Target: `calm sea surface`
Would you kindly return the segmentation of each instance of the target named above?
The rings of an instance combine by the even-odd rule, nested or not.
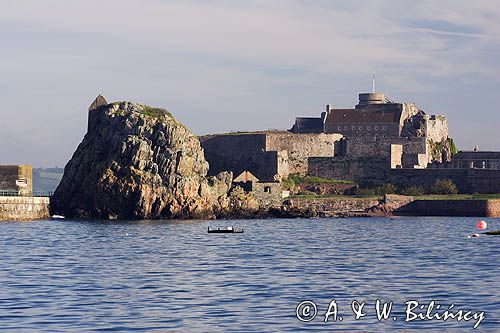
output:
[[[169,221],[111,222],[57,220],[26,223],[0,222],[0,330],[19,332],[137,331],[142,332],[215,332],[392,331],[418,330],[444,332],[471,331],[476,321],[405,321],[405,301],[417,299],[422,305],[434,300],[441,305],[441,312],[453,303],[453,311],[462,310],[485,311],[485,318],[476,331],[500,332],[500,237],[494,235],[467,240],[466,235],[474,232],[476,218],[402,218],[389,218],[202,221],[176,222]],[[296,306],[304,300],[314,301],[317,307],[317,317],[309,322],[300,322],[296,317]],[[376,299],[395,302],[389,320],[377,321],[374,304]],[[206,234],[208,225],[244,227],[245,234]],[[334,298],[343,321],[323,323],[328,305]],[[353,300],[366,301],[366,316],[356,321],[350,305]],[[487,219],[490,229],[500,229],[500,219]]]

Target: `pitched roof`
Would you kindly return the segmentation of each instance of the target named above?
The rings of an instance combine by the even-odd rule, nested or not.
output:
[[[402,112],[401,104],[382,104],[380,105],[371,105],[365,108],[351,109],[333,109],[327,114],[326,123],[333,124],[369,123],[399,123],[401,118]]]
[[[453,156],[453,160],[458,160],[481,159],[485,160],[490,159],[500,159],[500,152],[490,151],[461,151],[457,153],[457,154]]]
[[[242,173],[235,178],[234,177],[233,182],[246,182],[250,181],[254,182],[258,182],[259,180],[258,178],[254,176],[251,172],[247,171],[243,171]]]
[[[321,118],[307,117],[297,117],[296,120],[295,124],[295,128],[296,132],[301,133],[322,133],[323,131],[323,122]]]
[[[89,111],[94,110],[100,107],[100,106],[107,105],[108,103],[104,96],[100,94],[99,94],[91,104],[88,109]]]

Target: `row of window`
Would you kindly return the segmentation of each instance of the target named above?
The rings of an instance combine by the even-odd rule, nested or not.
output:
[[[364,126],[361,125],[359,126],[352,125],[351,128],[352,131],[359,130],[361,130],[360,131],[364,129]],[[342,128],[342,126],[338,126],[338,131],[347,130],[345,131],[349,130],[349,125],[348,127],[347,125]],[[384,131],[386,131],[387,130],[387,126],[381,126],[381,130]],[[375,131],[377,131],[379,130],[379,126],[376,125],[373,127]],[[370,131],[372,126],[368,125],[366,126],[366,130]]]
[[[458,168],[466,168],[470,167],[486,169],[487,167],[487,162],[485,161],[471,161],[465,162],[459,161],[458,164]]]

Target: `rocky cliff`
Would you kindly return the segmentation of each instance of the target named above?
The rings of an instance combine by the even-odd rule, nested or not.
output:
[[[208,166],[198,139],[185,126],[180,123],[167,111],[129,102],[122,102],[103,105],[89,112],[88,131],[83,140],[66,166],[64,175],[51,201],[51,214],[61,214],[67,217],[121,219],[131,218],[138,219],[175,218],[212,218],[220,214],[226,214],[231,204],[228,194],[232,180],[232,174],[226,172],[207,178]]]

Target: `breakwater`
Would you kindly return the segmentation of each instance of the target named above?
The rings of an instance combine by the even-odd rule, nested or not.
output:
[[[26,221],[46,218],[50,217],[49,210],[49,197],[35,197],[13,196],[0,196],[0,221]]]

